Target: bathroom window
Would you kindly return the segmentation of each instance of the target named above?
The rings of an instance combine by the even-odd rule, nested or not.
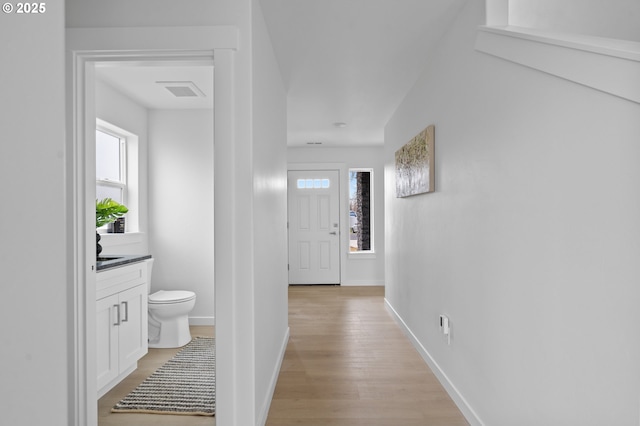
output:
[[[139,217],[139,195],[140,191],[139,174],[139,137],[134,134],[101,119],[97,119],[96,124],[96,199],[110,198],[126,206],[129,210],[125,217],[125,233],[137,232],[140,230]],[[106,232],[106,225],[101,232]]]
[[[373,230],[373,169],[366,169],[349,169],[349,242],[349,253],[373,253],[374,249]]]
[[[106,198],[110,198],[119,203],[126,205],[127,186],[126,175],[126,137],[99,127],[96,131],[96,198],[100,200]]]

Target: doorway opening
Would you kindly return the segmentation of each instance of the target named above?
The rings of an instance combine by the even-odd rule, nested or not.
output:
[[[95,288],[96,248],[95,225],[95,170],[91,170],[95,158],[95,126],[94,78],[96,62],[108,64],[162,61],[208,61],[212,63],[215,55],[214,93],[216,109],[213,130],[216,142],[215,173],[221,173],[225,167],[233,162],[232,151],[226,148],[234,146],[234,101],[235,91],[233,83],[234,52],[237,48],[237,27],[200,27],[196,28],[131,28],[67,29],[68,111],[67,133],[70,135],[68,173],[69,250],[73,253],[73,264],[70,271],[71,283],[69,289],[70,322],[69,363],[71,370],[71,424],[75,426],[97,426],[96,381],[95,315],[96,293]],[[217,335],[216,361],[220,373],[215,381],[218,395],[233,395],[235,387],[233,376],[238,368],[234,360],[234,323],[232,319],[233,306],[228,295],[233,293],[233,281],[219,278],[231,275],[229,264],[216,257],[209,262],[215,265],[215,307]],[[215,202],[215,244],[223,246],[233,245],[225,230],[229,226],[220,219],[231,215],[230,203]],[[217,398],[217,417],[221,422],[236,415],[236,400],[231,398]],[[228,185],[217,185],[214,192],[216,199],[226,200],[233,195]]]
[[[154,260],[153,273],[149,277],[149,294],[159,290],[195,292],[195,308],[188,314],[193,336],[214,336],[214,224],[213,91],[214,69],[212,61],[206,59],[185,61],[178,58],[173,60],[94,62],[94,89],[95,113],[99,124],[109,120],[111,125],[129,128],[135,125],[136,141],[135,148],[126,144],[112,144],[119,149],[113,156],[120,158],[127,170],[126,179],[117,179],[121,174],[110,176],[106,184],[118,188],[121,180],[127,183],[127,206],[137,214],[134,222],[139,225],[121,234],[109,234],[102,230],[103,255],[151,254]],[[127,380],[114,387],[112,382],[102,388],[99,381],[98,426],[130,424],[129,414],[111,413],[111,407],[131,391],[154,370],[170,358],[170,350],[149,349],[146,355],[138,361],[138,368],[127,376]],[[194,83],[200,90],[200,96],[176,96],[166,87],[169,81]],[[98,344],[98,371],[111,370],[107,356],[100,356],[103,351],[109,351],[109,345]],[[110,153],[103,150],[96,153],[96,163],[100,164]],[[106,340],[104,332],[97,333],[98,339]],[[155,335],[150,329],[149,337],[152,342]]]

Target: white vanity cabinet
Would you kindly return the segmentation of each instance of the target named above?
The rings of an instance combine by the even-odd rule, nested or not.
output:
[[[147,263],[143,261],[98,272],[96,281],[97,309],[96,332],[97,354],[97,389],[99,398],[137,368],[137,361],[147,353],[148,347],[148,319],[147,302],[148,298],[147,283]]]

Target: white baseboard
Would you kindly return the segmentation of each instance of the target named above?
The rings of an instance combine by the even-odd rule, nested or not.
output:
[[[384,286],[385,284],[384,280],[347,280],[343,282],[341,282],[341,286]]]
[[[269,391],[264,400],[257,425],[264,426],[266,423],[271,403],[275,390],[278,378],[285,354],[290,335],[290,329],[288,326],[281,346],[279,357],[279,360],[271,378],[269,387]]]
[[[194,326],[215,326],[215,317],[213,316],[196,316],[194,317],[189,317],[189,325]]]
[[[473,426],[484,426],[484,424],[463,396],[457,389],[437,363],[413,333],[404,321],[392,306],[389,301],[385,297],[385,304],[394,319],[400,326],[403,331],[408,337],[413,345],[433,372],[468,422]]]

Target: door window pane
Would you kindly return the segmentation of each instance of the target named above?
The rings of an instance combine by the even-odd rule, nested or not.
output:
[[[297,179],[296,184],[297,189],[326,189],[330,188],[330,179],[326,178],[322,178],[320,179]]]

